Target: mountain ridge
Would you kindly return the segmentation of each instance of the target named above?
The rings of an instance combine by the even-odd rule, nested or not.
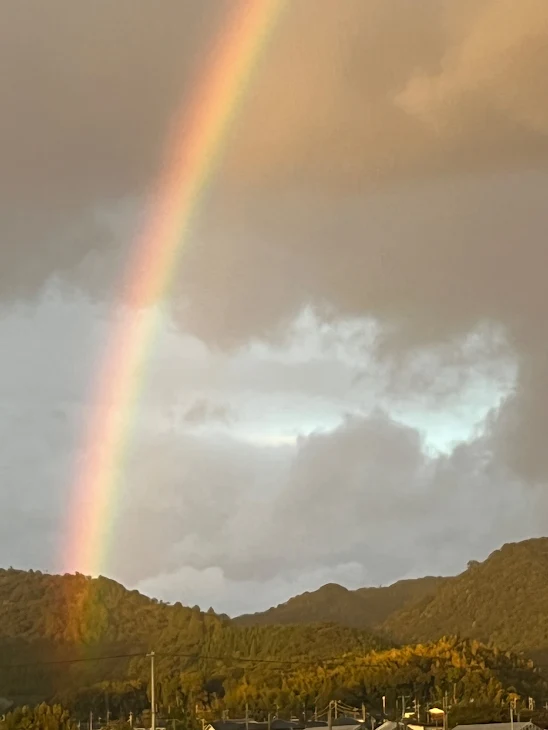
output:
[[[494,643],[501,647],[548,658],[548,537],[539,537],[524,541],[505,544],[491,553],[484,561],[470,561],[466,570],[449,582],[443,583],[433,595],[397,611],[379,626],[397,640],[405,642],[432,640],[447,633]]]
[[[376,587],[365,587],[352,590],[335,583],[329,583],[313,591],[308,591],[290,598],[285,602],[261,612],[240,615],[231,619],[236,623],[243,626],[305,624],[313,622],[324,623],[337,623],[343,626],[371,629],[384,623],[391,613],[402,608],[407,602],[419,600],[434,593],[439,584],[453,578],[426,576],[422,578],[404,579],[388,586]]]
[[[539,537],[517,542],[507,543],[495,550],[483,561],[470,560],[466,569],[456,576],[422,578],[398,581],[390,586],[350,590],[336,584],[328,584],[314,591],[301,594],[263,612],[236,617],[233,621],[243,626],[297,625],[326,621],[345,626],[366,628],[398,644],[408,644],[438,640],[443,637],[452,635],[497,645],[501,648],[521,652],[548,663],[548,537]]]
[[[548,658],[548,537],[503,545],[482,562],[472,561],[458,577],[404,580],[384,588],[364,588],[352,591],[333,583],[297,597],[262,615],[263,625],[244,625],[235,620],[176,603],[172,605],[148,597],[104,577],[92,579],[78,574],[58,576],[32,571],[0,570],[0,695],[22,704],[57,697],[79,711],[102,711],[106,691],[119,712],[147,705],[147,685],[150,669],[145,654],[152,649],[156,652],[160,694],[165,704],[181,703],[188,708],[196,701],[220,703],[225,689],[230,707],[241,711],[254,686],[254,705],[262,707],[275,696],[287,708],[301,701],[287,689],[298,684],[305,697],[311,688],[328,698],[338,687],[348,702],[377,701],[383,687],[397,688],[403,679],[391,666],[409,665],[405,682],[423,682],[425,660],[434,683],[422,688],[431,700],[457,666],[463,695],[476,690],[467,686],[468,666],[485,673],[483,696],[493,703],[523,680],[523,692],[544,678],[537,661]],[[360,695],[365,671],[373,689]],[[351,627],[350,622],[376,623],[373,628]],[[290,623],[298,612],[302,612],[302,624]],[[548,684],[544,685],[538,696],[548,696]],[[282,612],[279,624],[271,621]],[[107,657],[108,666],[96,660]]]

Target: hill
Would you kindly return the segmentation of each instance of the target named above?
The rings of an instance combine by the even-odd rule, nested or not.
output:
[[[432,640],[448,634],[457,634],[464,637],[471,637],[517,651],[523,651],[538,658],[548,656],[548,538],[538,538],[505,545],[491,554],[484,562],[470,562],[466,571],[452,579],[441,583],[435,593],[390,615],[382,624],[382,628],[399,641],[408,642]]]
[[[414,580],[400,581],[388,587],[359,589],[352,591],[334,584],[327,585],[314,592],[299,595],[280,605],[262,613],[241,616],[234,620],[242,626],[304,625],[312,621],[335,622],[343,626],[366,628],[398,644],[435,641],[444,636],[456,635],[495,645],[501,648],[525,653],[548,664],[548,538],[536,538],[517,543],[506,544],[482,562],[472,561],[464,572],[457,576],[448,578],[430,577]]]
[[[159,653],[172,656],[172,660],[161,660],[168,670],[192,672],[204,667],[200,656],[273,658],[297,660],[319,659],[351,651],[358,645],[368,650],[381,648],[387,644],[372,632],[333,625],[317,626],[250,627],[235,626],[229,619],[177,604],[169,605],[147,597],[106,578],[92,579],[79,574],[60,576],[9,569],[0,571],[0,694],[20,701],[37,702],[45,698],[71,695],[76,688],[89,687],[106,678],[145,680],[148,669],[145,654],[152,649]],[[106,662],[89,660],[112,655],[118,658]],[[63,663],[70,659],[83,660],[74,664]]]
[[[500,720],[508,719],[508,702],[512,695],[522,698],[518,705],[522,711],[526,697],[543,697],[548,687],[543,673],[533,668],[531,662],[508,652],[502,652],[473,640],[460,640],[454,637],[447,637],[434,642],[369,653],[365,656],[357,654],[345,657],[344,663],[328,667],[298,668],[288,679],[288,685],[297,688],[302,697],[306,687],[322,687],[322,700],[339,695],[344,703],[358,708],[362,702],[377,713],[382,708],[382,696],[386,698],[387,714],[392,717],[397,717],[396,696],[403,688],[424,707],[431,702],[440,703],[446,691],[450,697],[450,715],[451,727],[467,715],[476,715],[480,723],[488,708],[498,714]]]
[[[62,702],[76,718],[85,719],[91,709],[97,717],[119,717],[141,712],[150,705],[150,667],[146,652],[156,651],[156,695],[160,708],[185,724],[199,706],[202,716],[211,717],[225,711],[240,717],[248,703],[250,712],[260,716],[277,705],[286,715],[307,712],[335,697],[348,705],[378,708],[383,695],[395,714],[395,696],[412,692],[422,704],[439,700],[447,690],[457,699],[459,709],[467,712],[473,699],[478,718],[501,709],[515,693],[542,701],[548,696],[548,682],[528,659],[472,639],[442,637],[437,641],[391,648],[374,631],[323,623],[245,626],[211,612],[158,602],[106,578],[91,579],[80,575],[55,576],[11,570],[0,570],[0,695],[20,704],[35,704],[43,699]],[[483,564],[473,564],[461,577],[445,580],[406,581],[386,589],[366,589],[346,592],[338,586],[327,586],[320,592],[327,600],[350,594],[348,605],[363,609],[369,600],[369,621],[418,595],[420,602],[391,614],[383,626],[397,635],[438,633],[444,630],[441,610],[457,615],[454,621],[466,631],[470,607],[476,600],[476,585],[490,579],[494,584],[481,600],[491,600],[493,626],[499,618],[493,603],[498,581],[508,580],[508,570],[520,571],[520,585],[523,572],[529,570],[536,591],[544,593],[548,540],[503,547]],[[458,593],[446,591],[465,579],[472,598],[456,603]],[[482,610],[478,630],[487,631],[489,609]],[[544,624],[538,621],[525,634],[528,643]],[[528,604],[525,592],[518,602],[525,614]],[[506,607],[509,617],[514,619],[515,603]],[[517,637],[499,630],[500,640]],[[426,606],[437,608],[435,614],[423,614]],[[429,629],[430,615],[438,617]],[[408,620],[417,620],[411,631]],[[379,594],[385,601],[378,609]],[[436,588],[433,598],[427,592]]]
[[[451,578],[426,577],[418,579],[400,581],[388,587],[361,588],[353,591],[336,584],[328,584],[315,591],[302,594],[264,612],[239,616],[234,620],[238,625],[249,626],[282,625],[291,624],[300,625],[315,622],[334,622],[344,626],[356,628],[371,628],[381,625],[395,612],[409,605],[434,595],[437,589]]]

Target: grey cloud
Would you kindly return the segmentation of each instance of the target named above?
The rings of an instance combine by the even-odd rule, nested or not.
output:
[[[233,616],[246,612],[250,608],[249,596],[255,596],[251,610],[262,610],[286,601],[288,597],[307,591],[315,590],[318,586],[337,581],[354,588],[364,586],[363,568],[355,563],[328,568],[319,569],[306,574],[300,574],[296,571],[292,574],[266,581],[228,581],[221,568],[209,568],[201,570],[183,567],[171,573],[165,573],[137,583],[139,589],[149,595],[163,596],[164,600],[177,601],[183,596],[189,605],[212,606]]]
[[[181,289],[188,298],[184,313],[184,323],[210,340],[227,345],[242,342],[251,335],[265,336],[296,314],[304,301],[315,304],[329,318],[366,314],[378,317],[383,326],[380,343],[391,357],[410,349],[443,345],[465,336],[485,324],[501,330],[507,348],[517,358],[520,372],[515,405],[523,414],[523,438],[531,444],[528,458],[536,460],[535,473],[547,475],[546,450],[532,447],[529,429],[541,434],[546,428],[544,417],[548,410],[539,407],[530,423],[524,409],[527,398],[532,403],[545,402],[548,395],[541,375],[546,356],[541,335],[548,313],[544,278],[548,261],[544,235],[548,222],[545,202],[548,177],[540,171],[438,181],[348,200],[344,205],[326,205],[321,197],[304,196],[276,200],[277,212],[261,221],[261,202],[239,222],[240,228],[227,246],[226,235],[214,234],[193,250],[181,275]],[[491,341],[495,351],[501,351],[500,341]],[[223,261],[212,270],[210,261]],[[456,351],[452,352],[457,361],[462,358]],[[501,457],[510,456],[503,447]],[[517,457],[511,465],[520,466]]]
[[[488,437],[461,446],[450,456],[430,458],[423,454],[418,432],[397,424],[380,413],[368,419],[350,419],[333,433],[303,438],[297,448],[277,451],[237,447],[229,452],[212,445],[200,454],[194,446],[178,444],[176,462],[187,466],[182,473],[165,458],[175,446],[164,445],[159,462],[167,466],[156,478],[154,509],[158,551],[144,551],[135,573],[135,561],[121,560],[116,571],[121,575],[130,573],[134,581],[170,598],[178,591],[183,602],[201,593],[207,603],[211,584],[221,603],[216,607],[261,605],[258,599],[249,599],[248,587],[263,586],[268,596],[282,585],[304,584],[310,576],[326,575],[349,583],[376,584],[423,573],[450,573],[460,570],[470,556],[483,556],[501,542],[541,533],[543,526],[534,516],[542,513],[545,497],[542,492],[527,495],[526,488],[507,472],[491,464]],[[138,550],[139,538],[129,522],[121,539]],[[127,497],[139,511],[139,497],[134,492]],[[273,482],[265,484],[265,474],[275,474]],[[151,497],[145,490],[141,495],[142,505]]]
[[[416,541],[416,531],[430,528],[430,505],[444,498],[472,550],[490,546],[515,530],[495,508],[499,493],[525,518],[524,506],[541,499],[533,485],[547,482],[548,455],[541,438],[548,428],[545,327],[548,313],[545,291],[547,211],[546,48],[548,8],[542,0],[419,0],[349,0],[345,4],[294,0],[275,37],[228,142],[221,171],[185,249],[171,304],[181,326],[225,350],[259,338],[281,341],[302,306],[312,305],[328,322],[351,316],[370,316],[381,322],[382,353],[403,362],[410,350],[445,348],[442,359],[463,361],[453,345],[485,323],[503,332],[504,352],[518,364],[516,391],[493,417],[492,440],[431,464],[423,462],[418,435],[384,422],[348,423],[330,439],[315,436],[301,444],[295,458],[280,450],[265,469],[262,453],[224,446],[218,454],[199,442],[156,444],[159,454],[137,480],[140,503],[150,509],[150,489],[158,489],[166,504],[155,502],[152,519],[165,544],[166,563],[174,570],[190,555],[197,571],[217,566],[231,580],[259,574],[248,558],[251,547],[262,557],[265,572],[274,576],[295,558],[267,528],[272,518],[301,535],[303,572],[317,552],[326,563],[354,560],[354,551],[383,548],[385,561],[391,560],[383,533],[397,534],[394,550],[418,543],[413,558],[404,556],[394,575],[432,558],[431,546]],[[37,293],[53,275],[95,296],[123,296],[117,286],[143,215],[141,203],[154,188],[174,110],[187,100],[231,2],[163,3],[162,8],[101,0],[90,6],[55,0],[2,6],[0,13],[0,81],[4,103],[0,120],[2,217],[0,232],[0,290],[5,312],[15,298]],[[341,540],[323,539],[331,522],[319,513],[317,533],[306,531],[289,506],[302,495],[330,503],[326,474],[348,494],[344,509],[335,515]],[[356,513],[347,509],[354,499],[368,516],[368,500],[386,515],[386,529],[369,525],[368,542],[360,543]],[[42,357],[69,373],[71,362],[43,343]],[[381,471],[360,440],[375,439],[386,466]],[[402,527],[401,503],[412,513],[429,515]],[[426,377],[399,381],[401,388],[430,387]],[[128,532],[143,516],[134,506],[125,514]],[[256,495],[273,494],[276,479],[288,489],[273,501]],[[383,503],[373,491],[376,479],[389,496]],[[32,386],[51,392],[44,362],[43,379]],[[314,380],[329,380],[329,369],[319,365]],[[118,569],[137,581],[136,569],[122,564]],[[185,482],[197,494],[195,503],[179,486]],[[454,545],[440,526],[438,544]],[[166,566],[150,565],[142,570],[153,576]],[[405,481],[407,490],[397,500],[395,485]],[[90,373],[81,351],[73,361]],[[295,390],[306,388],[305,377],[295,377]],[[39,359],[27,340],[22,350]],[[486,530],[482,518],[493,515],[493,525]],[[406,475],[398,471],[397,458],[407,465]],[[478,505],[472,516],[464,501]],[[501,347],[494,341],[495,362]],[[532,488],[524,493],[521,478]]]
[[[397,423],[380,411],[368,417],[349,416],[337,430],[301,437],[296,444],[266,447],[239,441],[230,429],[171,428],[166,417],[176,393],[183,413],[202,398],[210,405],[232,402],[236,406],[254,371],[259,371],[252,398],[261,398],[260,414],[283,401],[294,407],[297,391],[293,378],[303,384],[309,358],[313,383],[300,395],[305,416],[321,396],[323,379],[346,377],[350,389],[348,357],[359,355],[361,339],[354,350],[357,323],[338,329],[321,328],[327,341],[311,327],[299,325],[286,347],[258,347],[235,353],[213,353],[193,339],[179,337],[166,321],[152,358],[152,377],[137,417],[120,490],[108,513],[114,525],[102,572],[167,597],[234,610],[248,610],[287,598],[287,592],[313,588],[320,582],[337,579],[350,585],[375,584],[411,574],[458,570],[468,557],[483,554],[505,540],[535,532],[536,526],[525,514],[542,515],[543,493],[526,494],[522,484],[492,462],[488,437],[457,450],[452,457],[426,457],[420,433]],[[112,404],[88,402],[98,352],[102,353],[109,322],[104,308],[79,298],[69,302],[50,293],[39,305],[10,310],[0,324],[5,353],[0,366],[3,406],[0,413],[2,494],[0,506],[4,526],[0,541],[3,559],[17,565],[55,569],[66,545],[68,490],[74,488],[84,450],[85,425],[93,411]],[[351,391],[337,394],[339,413],[354,401]],[[322,352],[329,366],[321,378],[315,379]],[[381,377],[370,399],[384,400]],[[384,371],[369,350],[373,370]],[[155,549],[142,537],[145,524]],[[342,349],[340,366],[335,368],[337,347]],[[199,379],[210,367],[213,378]]]
[[[203,62],[211,52],[211,43],[230,6],[225,2],[182,3],[168,0],[161,7],[140,5],[124,0],[116,3],[100,0],[92,6],[57,0],[44,4],[33,0],[0,8],[0,84],[4,109],[0,123],[1,174],[0,289],[3,297],[34,294],[52,274],[72,272],[94,251],[109,252],[121,242],[110,239],[94,215],[100,206],[147,192],[163,163],[163,145],[174,114],[186,97]]]
[[[393,183],[470,172],[486,172],[546,163],[544,84],[546,64],[546,10],[542,0],[500,3],[495,0],[424,0],[411,4],[402,0],[349,1],[343,4],[297,0],[287,10],[260,66],[227,146],[219,193],[207,214],[231,240],[228,270],[209,257],[209,270],[199,276],[197,286],[223,283],[217,278],[247,265],[246,252],[231,244],[250,211],[259,204],[263,225],[270,226],[280,218],[277,194],[312,190],[332,196],[327,207],[337,211],[337,239],[349,259],[354,249],[337,194],[359,195]],[[92,251],[127,251],[133,241],[97,229],[96,210],[135,196],[141,202],[154,185],[167,153],[164,146],[176,110],[189,105],[229,17],[238,3],[206,1],[196,4],[167,0],[161,8],[100,0],[91,7],[55,0],[45,9],[38,1],[2,7],[0,24],[1,72],[4,106],[0,129],[3,162],[0,186],[4,203],[1,254],[3,289],[11,294],[32,291],[54,272],[73,273]],[[315,277],[300,277],[297,299],[285,269],[296,262],[326,259],[323,276],[337,277],[337,268],[329,273],[327,252],[294,247],[290,263],[279,241],[258,246],[269,276],[257,275],[262,303],[275,321],[283,317],[278,292],[294,307],[299,307]],[[294,241],[304,220],[317,217],[326,201],[316,202],[290,220]],[[254,316],[254,334],[265,334],[264,310]],[[424,125],[417,95],[433,116],[433,122]],[[267,207],[253,199],[251,190],[268,197]],[[322,294],[331,303],[330,291]]]
[[[199,398],[190,406],[183,416],[183,421],[192,425],[202,425],[209,422],[219,422],[227,425],[234,420],[234,413],[230,406],[226,404],[217,403],[212,403],[204,398]]]
[[[287,450],[283,448],[273,450],[240,443],[229,437],[225,439],[164,434],[153,438],[148,437],[139,443],[138,458],[129,464],[125,490],[120,509],[123,519],[112,550],[112,571],[133,581],[150,577],[166,570],[174,570],[184,565],[201,570],[214,567],[223,554],[230,561],[237,558],[241,550],[247,550],[246,537],[258,529],[257,519],[285,478],[284,473],[287,467]],[[148,515],[147,520],[151,533],[155,535],[156,550],[151,552],[138,538],[144,508]]]

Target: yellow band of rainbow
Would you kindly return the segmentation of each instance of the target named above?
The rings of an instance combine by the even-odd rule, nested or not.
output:
[[[168,141],[165,162],[160,178],[154,189],[148,223],[137,241],[122,284],[123,301],[135,314],[130,324],[125,323],[115,325],[106,345],[105,357],[93,398],[94,412],[82,448],[83,458],[72,487],[68,544],[63,545],[62,563],[65,571],[95,575],[102,569],[109,550],[109,538],[116,515],[116,497],[119,493],[138,398],[143,386],[146,361],[157,326],[157,304],[168,295],[189,231],[189,226],[216,167],[232,122],[248,89],[252,73],[287,0],[231,0],[229,18],[208,68],[197,86],[195,97],[181,109],[175,121],[174,133]]]

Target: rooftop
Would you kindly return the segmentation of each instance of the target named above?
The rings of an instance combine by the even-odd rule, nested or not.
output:
[[[518,722],[478,724],[465,724],[456,726],[453,730],[538,730],[537,726],[534,723],[530,722]]]

